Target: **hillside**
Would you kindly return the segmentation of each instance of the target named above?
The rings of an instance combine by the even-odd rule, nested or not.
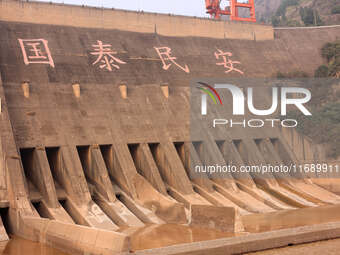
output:
[[[282,1],[283,0],[255,0],[255,2],[256,16],[258,21],[267,23],[271,22],[271,17],[273,16],[280,5]]]
[[[255,0],[257,17],[260,22],[272,23],[276,26],[301,26],[324,25],[329,25],[340,24],[340,0]]]

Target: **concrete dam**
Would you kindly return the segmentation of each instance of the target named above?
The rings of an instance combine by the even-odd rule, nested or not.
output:
[[[231,174],[225,178],[210,177],[196,178],[191,169],[192,164],[215,162],[225,164],[232,162],[237,165],[296,164],[305,160],[315,160],[310,144],[293,140],[300,134],[286,135],[280,128],[266,129],[218,129],[216,133],[203,128],[193,134],[190,129],[190,83],[195,79],[228,78],[250,78],[265,79],[273,77],[279,72],[287,73],[299,70],[311,75],[324,62],[319,51],[324,44],[339,39],[340,26],[276,29],[266,25],[217,21],[199,18],[43,3],[0,0],[0,92],[1,104],[0,127],[0,215],[0,239],[4,242],[16,237],[42,243],[72,254],[239,254],[340,237],[340,181],[332,180],[332,188],[322,185],[309,176],[283,178],[279,175]],[[230,114],[226,109],[212,114]],[[228,93],[223,93],[222,98],[229,98]]]

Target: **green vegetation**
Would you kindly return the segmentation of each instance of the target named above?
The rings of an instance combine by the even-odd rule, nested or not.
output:
[[[298,6],[299,2],[299,0],[283,0],[280,5],[275,14],[272,18],[272,25],[275,26],[285,26],[283,25],[292,26],[298,26],[301,25],[297,22],[292,22],[292,21],[287,19],[286,15],[286,11],[289,6]]]
[[[339,80],[332,78],[315,79],[313,78],[305,78],[301,79],[294,79],[293,85],[295,82],[297,87],[306,87],[312,92],[312,98],[307,107],[311,112],[313,116],[305,116],[300,111],[293,108],[288,112],[285,118],[290,119],[296,119],[298,122],[297,130],[301,133],[313,139],[313,142],[320,144],[327,144],[328,151],[327,152],[328,157],[333,158],[338,158],[340,155],[340,99]]]
[[[317,10],[310,7],[301,7],[300,9],[300,13],[301,19],[307,27],[308,26],[318,26],[323,25],[323,23]]]
[[[319,66],[317,70],[315,72],[315,77],[318,78],[324,78],[328,77],[329,71],[329,69],[327,65],[322,65],[320,66]]]
[[[299,0],[283,0],[276,12],[276,16],[285,16],[287,7],[292,6],[297,6],[299,4]]]
[[[326,44],[322,47],[321,52],[322,57],[326,59],[327,61],[327,65],[321,65],[315,72],[315,77],[335,77],[339,78],[340,74],[340,41],[336,41],[336,42]]]
[[[301,0],[282,0],[282,1],[274,16],[272,16],[272,26],[302,26],[302,25],[309,26],[318,26],[325,25],[319,14],[317,7],[312,7],[308,6],[304,7],[299,7],[302,2]],[[334,6],[332,12],[340,12],[340,6]],[[287,13],[288,7],[292,7],[295,6],[295,11]],[[310,6],[318,6],[314,4]]]
[[[331,25],[335,25],[339,23],[338,15],[340,14],[340,0],[258,0],[256,1],[258,8],[257,12],[261,12],[261,17],[264,17],[267,21],[271,19],[272,25],[275,26],[312,26]],[[267,3],[268,2],[272,2],[276,5]]]
[[[328,155],[329,157],[336,158],[340,156],[340,90],[334,88],[339,87],[339,79],[333,79],[340,77],[340,40],[334,42],[328,43],[323,46],[320,53],[327,63],[320,66],[317,69],[314,76],[318,78],[326,78],[324,79],[317,79],[305,81],[312,93],[312,100],[309,106],[313,115],[308,117],[303,115],[298,111],[290,111],[288,114],[288,118],[296,119],[299,124],[297,128],[301,133],[309,137],[313,138],[313,141],[320,144],[326,144],[329,146]],[[277,78],[287,78],[304,77],[302,72],[293,73],[286,74],[278,73]]]
[[[340,14],[340,5],[337,5],[333,7],[331,11],[332,14]]]
[[[313,109],[313,116],[308,118],[305,116],[295,111],[289,113],[290,117],[295,118],[299,122],[299,126],[296,128],[303,134],[312,138],[314,142],[321,144],[328,144],[329,146],[328,156],[334,158],[340,157],[340,102],[333,102],[331,103],[327,103],[323,105],[317,109]]]

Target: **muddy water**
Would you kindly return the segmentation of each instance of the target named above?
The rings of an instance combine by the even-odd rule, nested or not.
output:
[[[230,237],[234,237],[235,233],[226,233],[215,230],[172,224],[166,224],[164,225],[151,225],[140,228],[132,228],[120,229],[120,232],[130,236],[131,240],[131,250],[133,251],[163,247],[179,244],[198,242]],[[328,222],[335,222],[340,221],[340,214],[338,213],[340,209],[340,205],[334,205],[330,206],[322,206],[315,208],[310,208],[295,210],[286,210],[272,213],[262,214],[255,214],[247,215],[242,217],[246,232],[254,233],[301,226],[310,225]],[[67,254],[47,246],[21,239],[13,236],[11,240],[7,245],[2,254],[11,255],[65,255]],[[291,254],[289,253],[281,253],[284,254]]]
[[[236,236],[235,234],[222,232],[203,228],[194,228],[181,225],[167,224],[165,225],[152,225],[141,228],[132,229],[134,228],[121,229],[120,232],[127,234],[131,237],[131,250],[134,251],[168,246],[178,244],[189,243]],[[270,255],[274,254],[281,255],[303,255],[307,254],[316,255],[322,254],[339,255],[340,239],[318,242],[271,250],[247,254],[250,255]],[[42,244],[25,240],[11,235],[11,240],[7,244],[4,242],[0,244],[0,255],[71,255]]]
[[[333,222],[340,222],[340,216],[339,212],[340,208],[340,205],[331,205],[327,206],[321,206],[312,208],[308,208],[293,210],[285,210],[271,213],[261,214],[252,214],[243,216],[242,220],[246,231],[252,233],[269,231],[310,225],[326,223]]]
[[[282,248],[277,249],[258,252],[245,254],[246,255],[301,255],[318,255],[322,254],[329,255],[339,255],[340,239],[333,239],[335,240],[331,240],[325,241],[312,243],[293,246]]]
[[[181,225],[169,224],[163,225],[152,225],[141,228],[135,230],[131,229],[122,230],[121,232],[130,235],[131,239],[131,243],[132,251],[155,248],[163,247],[178,244],[189,243],[231,237],[236,235],[233,233],[226,233],[214,230],[207,229],[203,228],[196,228]]]
[[[213,230],[200,228],[192,228],[187,226],[171,224],[167,224],[165,225],[152,225],[141,228],[131,228],[121,229],[120,232],[129,235],[131,238],[131,250],[133,251],[161,247],[178,244],[209,240],[235,236],[231,233],[225,233]],[[0,255],[70,255],[66,253],[42,244],[25,240],[11,235],[11,239],[7,244],[2,242],[2,248],[0,242]]]
[[[2,252],[3,253],[0,252],[1,255],[69,255],[58,250],[42,244],[29,241],[13,236],[11,236],[11,240],[6,244],[8,245],[3,244],[1,248]]]

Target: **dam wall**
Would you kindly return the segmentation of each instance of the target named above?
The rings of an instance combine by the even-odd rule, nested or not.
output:
[[[1,100],[0,137],[0,215],[4,221],[1,236],[7,240],[6,232],[35,241],[43,242],[76,254],[88,253],[99,254],[127,253],[138,251],[131,240],[131,233],[147,232],[164,224],[193,224],[226,229],[232,233],[254,231],[270,226],[271,222],[261,224],[248,215],[265,216],[270,213],[276,225],[280,223],[280,218],[275,218],[276,212],[329,205],[331,212],[340,201],[337,195],[316,185],[304,176],[248,173],[244,174],[230,173],[220,178],[206,174],[198,178],[191,170],[191,164],[214,163],[244,165],[290,165],[299,163],[303,146],[294,152],[295,143],[286,142],[289,134],[284,135],[277,129],[218,129],[214,134],[206,127],[200,127],[192,134],[190,127],[196,123],[190,123],[191,99],[190,82],[203,78],[270,78],[281,72],[303,71],[311,75],[323,61],[319,51],[325,43],[336,40],[340,34],[340,28],[309,29],[298,31],[285,30],[275,31],[267,26],[214,21],[203,19],[82,7],[3,0],[0,4],[0,96]],[[327,233],[333,229],[328,226],[319,230],[309,227],[298,242],[320,240],[320,230]],[[261,248],[272,248],[275,242],[268,242],[269,234],[263,234],[257,247],[247,246],[247,252]],[[219,107],[210,117],[231,116],[231,108]],[[281,244],[291,243],[295,229],[287,232],[276,232],[277,236],[288,235]],[[288,226],[292,228],[311,225],[310,221],[297,221]],[[194,253],[205,254],[204,247],[194,241]],[[268,98],[264,93],[260,99],[262,107]],[[230,94],[226,93],[221,95],[227,102],[231,100]],[[335,219],[326,216],[316,224]],[[242,240],[249,244],[254,236]],[[211,208],[208,215],[203,214],[206,208]],[[202,115],[195,113],[194,121]],[[217,254],[224,252],[218,248]]]
[[[281,129],[282,134],[289,145],[291,149],[297,157],[301,162],[311,162],[316,161],[318,160],[322,162],[323,160],[327,159],[326,148],[324,145],[320,145],[313,143],[313,142],[310,138],[303,135],[294,129]]]
[[[0,20],[11,21],[40,24],[59,25],[78,27],[96,28],[105,29],[114,29],[126,31],[156,34],[167,36],[182,37],[190,36],[216,38],[240,39],[251,40],[273,40],[273,30],[271,26],[240,23],[235,23],[220,21],[216,21],[204,18],[198,18],[173,15],[127,11],[102,8],[75,6],[68,5],[6,0],[0,0],[0,7],[1,9]],[[14,16],[11,13],[19,13]]]
[[[285,73],[300,71],[312,76],[316,68],[324,62],[319,51],[323,45],[338,38],[340,28],[327,28],[316,31],[309,29],[297,32],[280,30],[275,40],[263,41],[258,41],[218,39],[195,37],[167,37],[153,34],[100,29],[78,28],[62,26],[43,25],[0,21],[1,26],[0,65],[3,82],[11,82],[20,83],[25,80],[32,82],[45,83],[60,83],[71,84],[75,82],[83,83],[116,84],[124,83],[131,85],[168,83],[170,87],[179,86],[189,86],[190,81],[194,78],[205,77],[209,78],[222,77],[241,77],[254,78],[275,77],[278,71]],[[42,39],[47,41],[54,67],[44,64],[25,64],[19,40]],[[99,40],[108,45],[118,59],[125,62],[110,70],[102,69],[96,62],[98,55],[93,55]],[[166,51],[170,49],[173,62],[168,60],[163,63],[155,47],[163,51],[163,58]],[[235,70],[230,71],[229,65],[224,66],[223,54],[231,55],[225,61],[232,61]]]

